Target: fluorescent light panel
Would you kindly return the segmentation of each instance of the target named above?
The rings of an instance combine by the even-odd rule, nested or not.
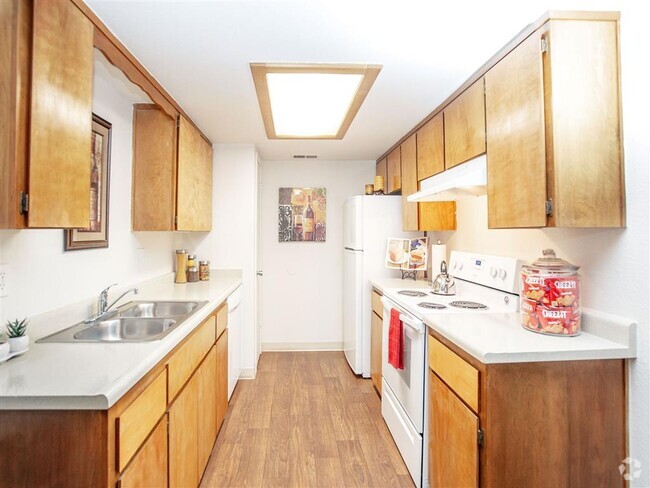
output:
[[[356,93],[363,78],[362,74],[289,73],[268,73],[266,75],[273,121],[276,135],[301,137],[316,136],[336,136],[347,114]]]
[[[299,65],[251,63],[251,68],[268,139],[342,139],[381,69],[381,66],[355,65]]]

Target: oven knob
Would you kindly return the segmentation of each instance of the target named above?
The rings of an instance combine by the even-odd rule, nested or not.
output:
[[[500,280],[505,280],[507,275],[507,271],[504,269],[500,269],[499,272],[499,277],[502,279]]]
[[[490,269],[490,275],[492,278],[496,278],[497,274],[497,272],[496,268],[492,267]]]
[[[450,262],[452,269],[456,269],[457,264],[455,260],[453,261],[451,261],[451,264]]]
[[[459,271],[463,269],[463,263],[461,260],[458,264],[458,269]]]

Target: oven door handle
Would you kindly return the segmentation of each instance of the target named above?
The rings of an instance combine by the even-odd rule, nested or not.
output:
[[[420,320],[410,316],[406,314],[406,313],[401,307],[394,303],[386,297],[382,297],[381,301],[384,307],[384,309],[390,313],[390,310],[394,308],[400,312],[400,320],[405,324],[416,331],[418,333],[423,335],[426,331],[426,325]]]
[[[424,334],[426,330],[426,326],[422,321],[408,317],[403,314],[400,314],[400,320],[404,324],[415,330],[419,334]]]

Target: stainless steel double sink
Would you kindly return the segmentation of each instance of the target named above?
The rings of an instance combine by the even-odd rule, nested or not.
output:
[[[49,342],[62,342],[66,343],[85,342],[147,342],[160,340],[199,310],[208,301],[135,301],[127,304],[98,318],[91,322],[81,322],[59,332],[37,340],[36,343]]]

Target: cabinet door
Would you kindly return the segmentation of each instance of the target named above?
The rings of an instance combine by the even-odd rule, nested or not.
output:
[[[483,78],[481,78],[462,93],[444,109],[444,134],[445,164],[447,169],[480,155],[486,151],[485,108],[484,85]]]
[[[547,198],[544,105],[542,59],[540,49],[540,31],[537,31],[493,67],[485,76],[486,96],[488,190],[488,227],[493,228],[522,227],[541,227],[546,225],[545,203]]]
[[[176,139],[177,133],[175,120],[154,104],[136,104],[134,108],[133,135],[133,152],[132,225],[133,231],[170,231],[174,229],[176,182]]]
[[[198,381],[198,477],[200,479],[211,454],[217,434],[217,360],[216,347],[214,345],[197,371]]]
[[[34,227],[84,228],[90,224],[90,160],[92,125],[93,29],[91,23],[71,1],[58,1],[36,0],[33,7],[32,85],[30,122],[29,199],[28,226]]]
[[[621,227],[625,225],[625,185],[623,172],[620,95],[618,22],[606,21],[585,22],[576,20],[553,20],[548,23],[548,52],[542,56],[545,74],[550,73],[550,80],[546,77],[545,97],[546,113],[553,121],[546,126],[553,136],[546,139],[552,141],[552,174],[549,170],[549,198],[553,198],[553,211],[548,224],[563,227]]]
[[[376,176],[383,176],[383,182],[384,186],[382,190],[387,193],[388,176],[387,175],[387,158],[384,158],[376,163]],[[380,188],[375,188],[376,192]]]
[[[429,177],[444,171],[445,167],[444,155],[444,134],[443,115],[441,111],[417,131],[417,169],[418,181]]]
[[[440,487],[478,487],[479,456],[477,439],[479,422],[477,416],[467,407],[458,398],[433,372],[429,369],[429,476],[431,486]]]
[[[205,140],[194,126],[185,119],[180,117],[178,133],[177,193],[177,230],[194,231],[210,231],[212,222],[212,148]]]
[[[389,194],[401,190],[401,163],[400,148],[398,147],[391,152],[387,157],[387,181],[385,185],[386,187],[385,193]]]
[[[221,335],[217,341],[216,346],[216,364],[217,376],[216,380],[217,390],[217,404],[216,408],[217,416],[217,429],[221,428],[228,406],[228,328]]]
[[[1,1],[0,4],[0,84],[0,160],[0,228],[24,228],[27,223],[25,216],[20,213],[20,192],[27,193],[27,180],[30,89],[29,79],[30,67],[30,52],[32,40],[32,3],[28,0]]]
[[[382,377],[382,319],[375,313],[371,311],[371,359],[370,372],[372,381],[381,396],[382,392],[382,385],[381,381]]]
[[[401,159],[402,200],[403,228],[404,231],[416,231],[419,229],[418,208],[418,203],[406,201],[408,196],[418,191],[417,162],[416,135],[414,134],[400,145]]]
[[[168,457],[167,416],[165,415],[157,425],[148,439],[121,476],[118,482],[118,488],[135,488],[158,487],[162,488],[167,486],[168,480],[167,476],[168,470]]]
[[[197,465],[198,467],[198,375],[195,374],[169,409],[169,472],[171,488],[180,487],[185,488],[198,486],[199,479]]]

